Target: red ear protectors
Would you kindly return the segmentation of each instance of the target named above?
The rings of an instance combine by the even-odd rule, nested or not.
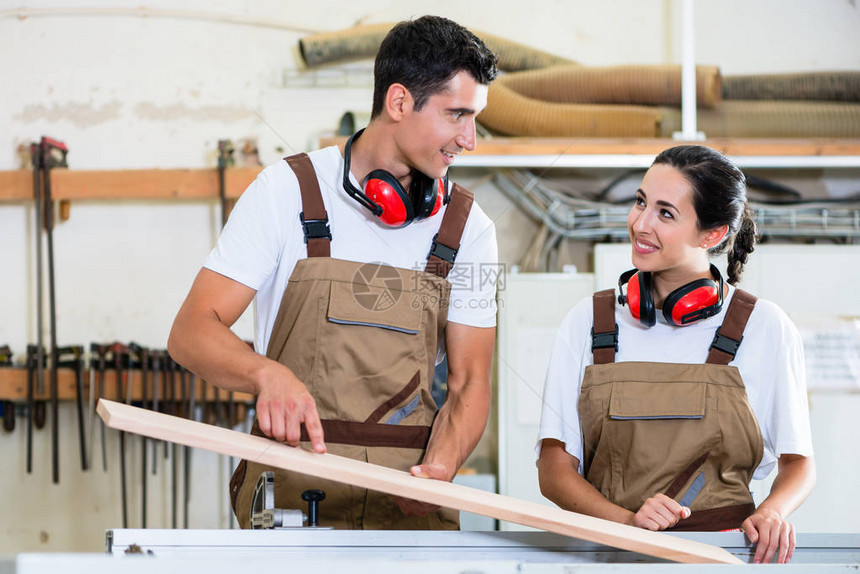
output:
[[[437,213],[440,207],[448,202],[447,175],[441,179],[434,179],[414,170],[408,193],[390,172],[380,169],[373,170],[367,176],[362,184],[363,190],[356,188],[349,179],[352,143],[365,130],[361,129],[350,137],[346,143],[344,153],[343,187],[346,192],[374,214],[386,225],[393,227],[404,227],[413,221],[427,218]]]
[[[712,264],[709,269],[714,280],[708,279],[699,279],[677,288],[668,295],[664,301],[662,313],[668,324],[676,326],[684,326],[718,314],[722,308],[724,286],[723,279],[717,267]],[[632,315],[647,327],[653,326],[656,322],[651,273],[632,269],[622,274],[619,279],[619,304],[628,306]],[[622,287],[627,284],[626,294]]]

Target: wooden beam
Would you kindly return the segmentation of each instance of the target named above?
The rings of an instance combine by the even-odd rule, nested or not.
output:
[[[148,199],[152,200],[183,199],[193,200],[218,198],[217,169],[206,169],[80,170],[52,169],[52,195],[57,200]],[[601,155],[654,155],[667,148],[684,142],[663,138],[535,138],[498,137],[479,140],[475,150],[464,155],[492,156]],[[714,138],[700,142],[735,158],[754,156],[811,157],[832,157],[860,156],[860,138],[802,138],[786,139],[764,138]],[[27,201],[33,198],[32,170],[0,171],[0,201]],[[263,168],[259,167],[229,167],[225,173],[226,197],[237,199]],[[320,140],[320,146],[343,144],[345,137],[327,137]]]
[[[535,503],[446,482],[414,477],[405,472],[329,454],[320,454],[267,439],[101,399],[98,406],[98,413],[109,427],[245,459],[288,470],[443,506],[467,511],[677,562],[741,564],[741,560],[721,548],[549,507]]]
[[[203,169],[83,170],[55,169],[51,171],[52,197],[56,200],[102,200],[125,199],[148,200],[183,199],[194,200],[218,198],[218,180],[217,169]],[[0,171],[0,200],[10,201],[33,200],[32,170]],[[259,167],[230,167],[225,172],[225,193],[228,198],[237,199],[263,168]]]
[[[667,148],[686,143],[666,138],[537,138],[496,137],[478,140],[475,150],[463,154],[485,156],[510,155],[655,155]],[[860,156],[860,139],[852,138],[839,139],[831,138],[779,139],[769,138],[713,138],[700,142],[686,142],[706,145],[732,156]],[[347,140],[343,137],[330,137],[320,139],[320,146],[339,145]]]
[[[32,170],[13,170],[11,171],[0,171],[0,201],[24,201],[28,200],[32,201],[34,197],[33,174]]]
[[[217,169],[117,170],[89,171],[62,170],[51,171],[52,181],[52,196],[56,199],[207,199],[218,198],[218,180]],[[263,168],[258,167],[244,168],[228,168],[225,174],[225,190],[227,197],[237,199]]]
[[[18,402],[27,401],[27,369],[14,368],[0,368],[0,399]],[[76,399],[76,383],[74,370],[61,367],[58,371],[58,400],[69,401]],[[205,398],[200,378],[197,382],[195,400],[200,401],[213,402],[217,400],[228,401],[229,392],[207,384]],[[115,371],[111,368],[105,371],[104,389],[104,397],[113,400],[118,399]],[[140,370],[131,370],[132,389],[130,400],[139,402],[142,398],[142,376]],[[234,392],[234,402],[252,404],[256,401],[253,394]],[[48,383],[49,371],[45,370],[45,388],[42,393],[34,393],[34,400],[49,400]],[[182,397],[182,390],[179,372],[174,374],[174,397]],[[84,370],[84,396],[89,397],[90,370]],[[159,374],[159,400],[164,401],[166,388],[163,384],[163,374]],[[147,390],[148,400],[152,399],[151,385]],[[152,372],[147,377],[148,385],[152,384]]]

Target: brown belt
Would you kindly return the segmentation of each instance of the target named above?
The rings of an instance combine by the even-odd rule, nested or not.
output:
[[[403,425],[393,425],[323,419],[321,422],[326,442],[358,446],[425,449],[429,439],[431,427],[427,426]],[[250,433],[255,436],[264,436],[256,419]],[[310,441],[306,428],[302,424],[301,431],[301,441]]]
[[[321,420],[325,441],[337,444],[344,444],[369,447],[380,447],[425,449],[429,440],[431,427],[427,426],[377,424],[334,420]],[[301,431],[301,441],[309,441],[308,432],[303,425]]]
[[[755,503],[744,503],[744,504],[694,511],[690,517],[682,520],[675,526],[667,530],[678,531],[719,531],[740,528],[744,520],[755,512]]]

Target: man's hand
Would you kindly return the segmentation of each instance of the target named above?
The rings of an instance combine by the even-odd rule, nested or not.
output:
[[[742,528],[750,542],[757,544],[753,563],[769,563],[777,552],[777,563],[788,563],[792,557],[796,542],[795,530],[792,524],[787,521],[777,512],[768,508],[759,507],[754,514],[748,517],[742,524]]]
[[[411,499],[394,496],[390,497],[395,501],[405,516],[423,516],[439,511],[441,507],[437,505],[426,503]],[[438,480],[451,481],[446,468],[444,465],[435,463],[428,463],[411,467],[410,471],[413,476]]]
[[[663,494],[657,494],[645,501],[639,511],[634,514],[631,525],[654,531],[664,530],[674,526],[682,519],[687,518],[692,514],[688,507],[682,506],[674,500]]]
[[[326,452],[322,427],[314,400],[304,384],[285,366],[273,361],[267,367],[263,380],[258,386],[257,415],[261,431],[266,435],[292,446],[299,446],[301,434],[301,423],[305,425],[314,451],[320,453]]]

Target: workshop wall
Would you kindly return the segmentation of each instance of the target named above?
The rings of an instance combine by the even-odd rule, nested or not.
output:
[[[0,67],[4,89],[0,91],[0,171],[22,168],[17,148],[46,134],[68,144],[70,169],[202,168],[215,166],[218,139],[255,140],[264,165],[313,146],[321,133],[333,131],[345,110],[370,110],[369,62],[347,66],[351,74],[301,73],[295,54],[297,40],[309,32],[343,29],[355,24],[394,21],[424,14],[429,6],[416,0],[382,2],[326,0],[289,4],[272,0],[156,1],[133,4],[158,12],[179,10],[268,22],[274,27],[198,18],[71,13],[78,8],[126,10],[131,4],[106,1],[34,1],[21,1],[22,8],[0,10]],[[57,224],[55,238],[58,344],[122,341],[163,349],[173,318],[201,264],[217,238],[220,216],[216,202],[84,201],[72,203],[70,220]],[[477,30],[508,38],[591,65],[679,63],[680,59],[680,0],[569,1],[439,0],[432,9]],[[36,433],[34,475],[24,473],[24,432],[0,436],[0,456],[4,462],[0,490],[8,501],[0,513],[0,551],[101,551],[103,529],[120,526],[116,435],[109,432],[109,471],[105,473],[97,456],[92,471],[80,472],[71,404],[61,411],[62,466],[59,486],[51,484],[48,429]],[[852,1],[704,0],[696,3],[697,60],[720,66],[724,74],[860,68],[856,31],[860,26],[860,10]],[[0,344],[10,344],[18,359],[35,339],[35,270],[34,211],[31,203],[0,203],[0,236],[4,252],[0,272]],[[501,260],[513,265],[523,254],[536,227],[476,170],[453,170],[465,184],[475,184],[478,200],[497,223]],[[190,526],[201,528],[227,527],[226,481],[229,474],[222,457],[195,452]],[[168,527],[170,484],[163,464],[151,486],[151,527]],[[242,338],[252,339],[252,322],[247,313],[234,328]],[[139,490],[134,490],[130,526],[137,526]],[[492,461],[492,431],[478,455]],[[129,460],[138,460],[139,439],[131,440]],[[140,472],[131,464],[130,478]]]

